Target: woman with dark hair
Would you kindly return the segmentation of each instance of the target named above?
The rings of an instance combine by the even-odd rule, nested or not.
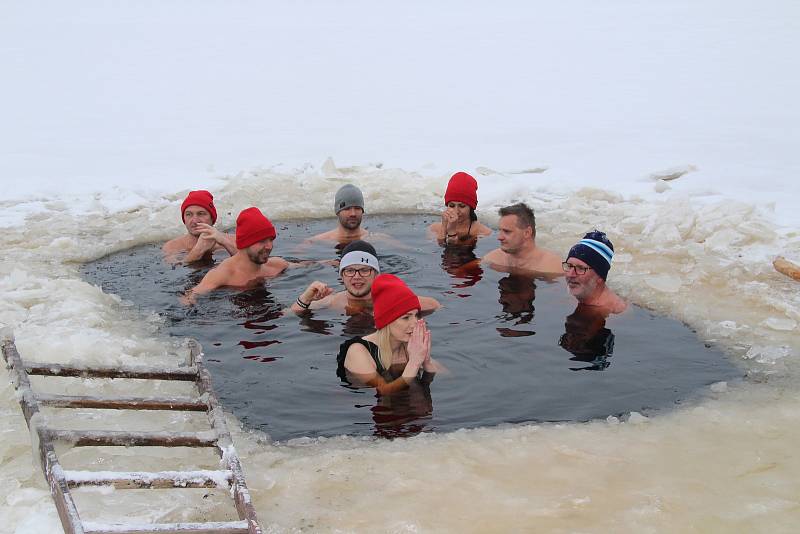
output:
[[[355,337],[341,344],[337,360],[337,376],[348,381],[353,380],[376,388],[379,394],[386,395],[407,389],[418,378],[429,382],[440,366],[431,358],[431,335],[424,321],[419,318],[420,308],[419,298],[396,276],[389,274],[382,274],[376,277],[372,285],[372,293],[375,325],[378,331],[363,337]]]
[[[475,210],[477,206],[477,181],[470,175],[464,172],[457,172],[450,179],[445,194],[446,209],[442,214],[441,222],[434,223],[429,227],[429,231],[436,236],[438,242],[443,246],[454,245],[472,245],[481,237],[490,235],[491,231],[488,227],[477,221]]]

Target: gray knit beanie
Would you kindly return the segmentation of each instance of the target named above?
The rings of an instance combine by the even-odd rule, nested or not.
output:
[[[351,184],[346,184],[339,189],[335,195],[334,208],[336,215],[342,210],[352,207],[360,207],[363,211],[364,207],[364,200],[362,192],[355,186]]]

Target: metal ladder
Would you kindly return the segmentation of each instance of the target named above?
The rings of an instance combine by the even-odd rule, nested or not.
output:
[[[212,432],[141,432],[74,430],[61,430],[35,425],[42,468],[66,534],[157,534],[170,533],[193,534],[262,534],[239,461],[221,407],[212,387],[210,374],[204,364],[201,346],[195,341],[190,339],[187,367],[105,367],[23,362],[12,337],[6,334],[2,340],[2,353],[19,398],[19,402],[28,427],[41,406],[69,408],[206,411]],[[71,487],[111,485],[118,489],[155,489],[228,487],[239,517],[238,521],[189,523],[105,523],[82,521],[70,492]],[[221,460],[224,469],[213,471],[101,472],[65,470],[61,467],[53,443],[62,439],[77,447],[97,446],[214,447]],[[191,381],[197,386],[198,398],[180,397],[108,397],[36,394],[31,386],[29,375],[68,377]]]

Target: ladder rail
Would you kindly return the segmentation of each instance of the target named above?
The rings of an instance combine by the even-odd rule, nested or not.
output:
[[[43,428],[34,423],[35,428],[31,429],[31,421],[40,413],[38,404],[20,356],[13,341],[9,339],[2,339],[2,353],[16,389],[21,393],[18,398],[28,429],[37,433],[39,453],[42,470],[48,485],[64,530],[65,534],[85,534],[77,508],[70,493],[55,451]]]
[[[210,373],[205,365],[203,352],[199,344],[194,340],[190,340],[190,361],[197,369],[197,385],[200,396],[207,398],[209,421],[217,436],[216,444],[226,468],[233,473],[232,490],[239,518],[248,522],[248,534],[263,534],[258,522],[255,511],[245,479],[242,467],[234,447],[233,442],[227,427],[222,409],[212,385]]]

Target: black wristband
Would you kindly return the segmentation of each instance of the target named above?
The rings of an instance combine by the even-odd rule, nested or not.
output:
[[[298,297],[296,301],[296,302],[301,308],[305,309],[309,309],[310,305],[310,303],[305,303],[301,301],[300,297]]]

